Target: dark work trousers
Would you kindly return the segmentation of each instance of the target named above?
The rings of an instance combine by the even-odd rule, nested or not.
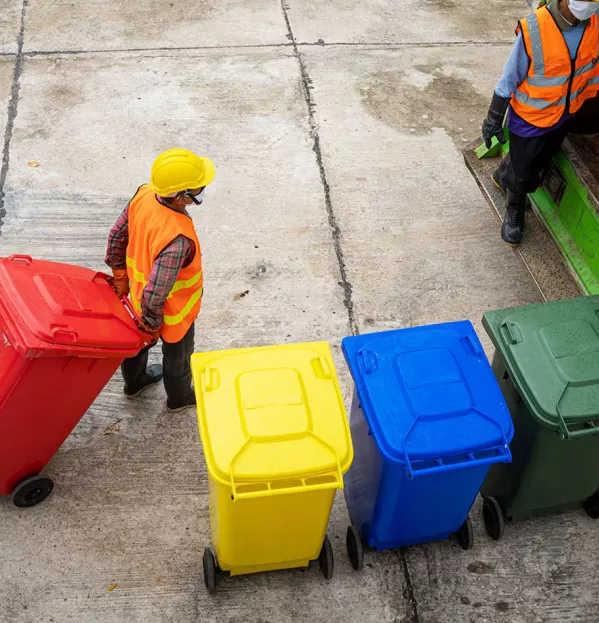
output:
[[[521,137],[509,132],[509,158],[506,158],[501,169],[502,184],[508,189],[515,193],[533,193],[539,186],[544,172],[558,152],[563,141],[568,133],[581,134],[593,134],[599,132],[599,96],[585,102],[577,114],[559,128],[536,137]]]
[[[163,367],[164,379],[168,397],[174,400],[180,399],[179,395],[168,395],[173,392],[172,385],[169,380],[174,378],[181,381],[188,378],[188,388],[191,388],[191,380],[190,357],[194,351],[194,323],[179,342],[169,344],[162,339]],[[123,378],[127,387],[137,387],[147,368],[149,350],[155,345],[151,345],[142,350],[135,357],[125,360],[121,366]]]

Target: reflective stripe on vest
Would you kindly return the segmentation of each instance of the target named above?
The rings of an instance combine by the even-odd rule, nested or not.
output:
[[[559,122],[568,107],[569,112],[575,113],[585,100],[596,95],[599,89],[599,19],[593,15],[583,33],[575,59],[571,59],[569,50],[561,32],[547,8],[541,8],[520,23],[517,31],[521,32],[526,51],[530,59],[528,75],[512,96],[511,104],[515,112],[526,121],[538,127],[550,127]]]
[[[195,291],[180,313],[176,315],[163,315],[163,323],[171,326],[180,323],[190,312],[203,295],[203,286],[199,290]],[[202,279],[202,273],[200,272],[190,279],[186,280],[179,280],[175,282],[167,298],[171,298],[173,294],[183,289],[192,287]],[[128,266],[132,269],[134,278],[145,289],[147,282],[144,277],[144,274],[136,268],[134,259],[127,257],[126,261]],[[130,292],[130,297],[133,305],[137,312],[141,314],[142,309],[140,301]]]
[[[520,102],[541,110],[547,109],[552,106],[565,106],[567,101],[567,96],[563,96],[558,100],[554,102],[549,101],[537,98],[533,98],[522,92],[518,89],[513,96]],[[588,80],[587,84],[580,89],[571,93],[570,96],[570,101],[573,101],[586,91],[589,86],[595,85],[599,85],[599,77],[593,77]]]

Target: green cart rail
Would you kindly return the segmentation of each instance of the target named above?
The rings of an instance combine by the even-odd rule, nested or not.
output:
[[[599,182],[599,139],[573,136],[568,138],[546,174],[541,187],[529,196],[532,209],[553,240],[564,264],[581,292],[590,295],[599,294]],[[502,200],[489,188],[490,174],[499,163],[500,159],[509,150],[509,144],[501,145],[494,140],[491,150],[477,140],[463,151],[465,161],[489,202],[502,217],[504,208]],[[563,294],[547,298],[560,298],[577,294],[565,288]],[[534,269],[526,262],[534,277]],[[525,260],[526,250],[521,254]],[[525,238],[530,234],[527,230]]]

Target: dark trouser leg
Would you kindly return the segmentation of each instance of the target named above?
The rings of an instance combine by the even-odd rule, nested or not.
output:
[[[502,190],[505,195],[506,189],[504,179],[505,174],[510,165],[511,160],[509,152],[505,157],[503,157],[498,167],[493,171],[492,178],[496,186]]]
[[[515,193],[534,193],[540,184],[542,174],[549,165],[558,151],[567,132],[566,127],[562,126],[558,130],[548,132],[540,136],[530,137],[520,137],[510,132],[509,137],[510,141],[509,164],[503,175],[503,180],[505,187]]]
[[[503,185],[506,189],[506,212],[501,231],[502,239],[507,243],[514,246],[520,243],[524,231],[526,201],[527,193],[535,192],[541,182],[542,176],[561,146],[566,133],[565,126],[556,130],[548,132],[540,136],[530,137],[520,137],[510,132],[510,151],[501,172]]]
[[[126,388],[134,388],[140,385],[146,371],[150,346],[148,346],[142,350],[134,357],[129,359],[125,359],[121,365],[121,369]]]
[[[185,336],[177,343],[168,343],[163,341],[162,346],[165,390],[167,394],[167,405],[169,409],[175,410],[195,404],[195,398],[191,385],[190,357],[194,350],[194,326],[193,323]]]
[[[585,101],[580,109],[565,125],[568,133],[584,135],[595,134],[599,133],[599,96],[594,97]]]
[[[125,383],[124,392],[127,396],[135,396],[143,389],[161,380],[162,376],[162,366],[155,364],[147,367],[149,350],[154,345],[150,345],[139,352],[135,357],[124,360],[121,366],[122,375]]]

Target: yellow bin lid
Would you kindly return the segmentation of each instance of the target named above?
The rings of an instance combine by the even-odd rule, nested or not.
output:
[[[211,477],[221,483],[231,486],[234,499],[245,497],[258,497],[298,490],[343,488],[343,477],[354,457],[347,418],[329,345],[323,342],[218,351],[192,354],[191,364],[197,401],[198,422],[208,470]]]

